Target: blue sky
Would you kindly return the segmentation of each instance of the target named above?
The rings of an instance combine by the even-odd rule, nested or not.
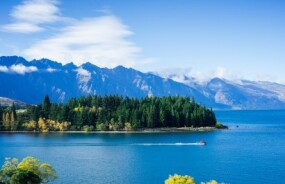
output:
[[[34,59],[47,58],[64,63],[72,61],[79,65],[87,60],[101,67],[113,67],[119,65],[135,68],[144,71],[162,71],[183,73],[203,79],[215,76],[233,79],[270,80],[285,83],[285,77],[285,27],[285,1],[281,0],[145,0],[85,0],[81,1],[59,0],[11,0],[0,2],[0,55],[20,55],[30,60]]]

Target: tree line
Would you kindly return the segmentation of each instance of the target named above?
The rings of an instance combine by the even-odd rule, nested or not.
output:
[[[8,131],[22,130],[47,132],[48,131],[64,131],[69,130],[74,131],[85,130],[83,131],[104,130],[134,130],[146,128],[173,127],[203,127],[208,126],[212,127],[216,125],[216,119],[213,110],[196,103],[194,98],[177,96],[159,97],[132,98],[115,95],[105,96],[89,96],[77,98],[71,98],[66,104],[56,103],[51,103],[48,96],[44,97],[42,104],[30,106],[25,110],[17,111],[14,105],[12,107],[0,109],[0,116],[2,113],[2,118],[0,122],[0,129]]]

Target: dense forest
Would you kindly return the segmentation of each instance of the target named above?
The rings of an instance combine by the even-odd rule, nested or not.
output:
[[[21,130],[46,132],[51,131],[65,131],[69,130],[73,131],[114,130],[135,130],[147,128],[170,127],[203,127],[208,126],[212,127],[216,125],[216,120],[214,112],[210,109],[196,103],[194,98],[184,97],[179,96],[175,97],[171,96],[167,97],[147,97],[138,99],[134,98],[123,97],[116,95],[110,96],[90,96],[70,99],[66,104],[51,103],[48,96],[44,97],[42,104],[27,107],[27,109],[16,110],[15,106],[4,108],[0,108],[1,121],[0,122],[0,130],[5,131],[14,131]]]

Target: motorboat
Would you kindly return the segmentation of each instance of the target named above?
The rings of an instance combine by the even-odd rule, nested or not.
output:
[[[201,145],[205,145],[208,144],[204,141],[199,141],[198,144]]]

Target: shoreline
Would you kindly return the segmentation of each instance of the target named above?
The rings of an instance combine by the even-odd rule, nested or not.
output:
[[[181,133],[186,132],[184,133],[191,132],[206,132],[218,130],[222,130],[214,127],[199,127],[195,128],[191,127],[181,127],[177,128],[173,127],[171,128],[147,128],[135,130],[122,130],[112,131],[114,130],[108,131],[102,131],[98,130],[90,131],[51,131],[47,132],[33,131],[0,131],[0,133],[41,133],[45,134],[54,133],[67,133],[65,134],[72,133],[96,133],[100,134],[104,133],[108,134],[107,133],[113,134],[111,133]]]

